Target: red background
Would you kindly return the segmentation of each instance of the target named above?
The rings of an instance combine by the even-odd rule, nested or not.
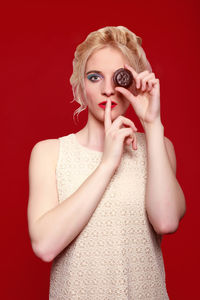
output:
[[[177,178],[184,192],[187,203],[187,212],[176,233],[164,237],[162,245],[166,271],[167,289],[171,300],[197,299],[199,279],[199,201],[198,179],[199,129],[199,55],[200,51],[199,38],[199,12],[198,1],[105,1],[45,1],[7,2],[1,9],[1,98],[1,150],[1,230],[1,299],[48,299],[50,263],[45,263],[35,256],[32,250],[28,234],[27,219],[28,189],[28,166],[31,150],[35,143],[41,140],[58,137],[79,131],[87,121],[86,110],[80,114],[78,126],[73,123],[73,113],[79,104],[69,102],[73,99],[72,91],[69,81],[72,71],[72,60],[76,46],[85,39],[88,33],[108,25],[114,26],[123,25],[143,38],[143,47],[156,75],[160,79],[161,95],[161,119],[165,129],[165,134],[174,144],[177,160]],[[138,120],[133,120],[140,131],[144,130]],[[133,114],[130,109],[127,115],[131,120]]]

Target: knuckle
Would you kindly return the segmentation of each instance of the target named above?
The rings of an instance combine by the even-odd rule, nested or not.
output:
[[[133,129],[131,128],[127,128],[128,130],[127,129],[128,133],[130,133],[132,136],[133,134]]]

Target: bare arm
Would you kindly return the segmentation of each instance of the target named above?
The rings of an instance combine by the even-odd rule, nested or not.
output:
[[[45,261],[50,261],[60,253],[82,230],[88,222],[102,197],[108,184],[114,173],[114,169],[101,162],[98,167],[94,171],[72,195],[59,204],[56,187],[55,166],[55,162],[52,158],[52,152],[49,153],[50,149],[58,147],[58,141],[56,144],[54,139],[38,142],[33,148],[30,159],[29,168],[29,185],[30,189],[29,193],[28,214],[29,231],[31,239],[33,250],[38,257]]]
[[[184,216],[186,209],[185,197],[176,177],[176,157],[172,142],[164,136],[164,128],[160,121],[156,123],[145,127],[145,130],[147,142],[148,170],[146,194],[146,206],[149,219],[156,232],[160,234],[167,234],[175,232],[178,227],[180,219]]]
[[[47,140],[37,143],[34,147],[31,154],[29,168],[29,187],[28,222],[30,235],[33,249],[36,255],[46,261],[51,261],[79,234],[88,222],[101,199],[115,171],[119,166],[123,152],[124,143],[130,144],[133,141],[134,148],[137,148],[135,131],[137,130],[133,122],[127,118],[121,116],[117,117],[113,123],[111,121],[111,100],[109,99],[106,105],[104,120],[105,129],[104,150],[100,164],[95,170],[70,197],[66,199],[61,203],[58,202],[58,198],[56,184],[56,163],[58,158],[59,140]],[[124,125],[129,126],[129,128],[124,128]]]

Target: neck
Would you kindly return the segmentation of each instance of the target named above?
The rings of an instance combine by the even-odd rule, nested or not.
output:
[[[81,143],[85,146],[89,148],[98,150],[99,151],[103,151],[104,147],[105,132],[104,125],[104,121],[102,124],[102,121],[95,118],[89,113],[88,116],[88,120],[86,126],[80,131],[79,132],[79,136]]]

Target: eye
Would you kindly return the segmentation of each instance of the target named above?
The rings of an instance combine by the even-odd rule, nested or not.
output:
[[[102,77],[100,75],[96,74],[90,74],[86,77],[91,81],[93,82],[100,81],[98,80]]]

